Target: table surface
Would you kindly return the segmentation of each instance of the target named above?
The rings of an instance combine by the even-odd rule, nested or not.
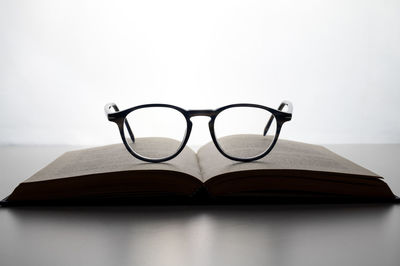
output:
[[[37,207],[0,208],[0,265],[192,265],[363,265],[400,265],[400,204],[327,204],[323,205],[200,206],[173,206]],[[4,198],[21,182],[64,152],[76,148],[72,146],[0,146],[0,197]],[[383,176],[395,194],[400,195],[400,144],[343,145],[324,145],[337,153]]]

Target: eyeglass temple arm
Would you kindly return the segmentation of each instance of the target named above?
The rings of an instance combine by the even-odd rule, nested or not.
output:
[[[282,101],[278,108],[279,111],[282,111],[285,106],[289,107],[287,111],[284,111],[290,115],[287,120],[288,122],[291,118],[291,117],[293,110],[293,106],[291,102],[286,100],[284,101]],[[263,135],[264,137],[267,133],[273,121],[274,117],[275,116],[271,115],[269,120],[266,125],[264,129]]]
[[[104,108],[106,115],[106,116],[111,122],[109,115],[116,112],[119,112],[119,109],[115,103],[107,103]],[[130,136],[132,142],[136,141],[135,140],[134,135],[132,131],[128,121],[126,117],[125,120],[125,124],[128,132]]]

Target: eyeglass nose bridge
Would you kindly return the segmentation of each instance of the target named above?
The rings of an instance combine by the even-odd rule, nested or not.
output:
[[[217,114],[218,113],[214,110],[208,109],[204,109],[200,110],[189,110],[188,109],[187,114],[189,118],[197,116],[206,116],[211,117],[211,118],[216,116]]]

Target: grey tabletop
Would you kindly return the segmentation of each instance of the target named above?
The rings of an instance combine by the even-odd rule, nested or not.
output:
[[[34,207],[0,208],[0,265],[208,265],[400,265],[400,204],[326,204],[322,205],[271,205],[249,206],[158,206],[56,207]],[[4,198],[21,182],[65,151],[76,148],[69,146],[14,146],[0,148],[0,197]],[[381,145],[326,145],[331,150],[383,176],[395,194],[400,195],[400,144]]]

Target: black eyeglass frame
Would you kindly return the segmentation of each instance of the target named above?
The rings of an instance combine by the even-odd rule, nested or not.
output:
[[[210,134],[215,146],[221,154],[230,159],[235,161],[246,162],[257,160],[267,155],[273,148],[278,140],[282,125],[286,122],[291,120],[292,117],[293,107],[291,102],[285,100],[279,105],[278,109],[275,109],[258,104],[242,103],[227,105],[214,110],[210,109],[192,110],[186,110],[177,106],[162,103],[140,105],[120,111],[115,103],[109,103],[105,105],[104,109],[108,120],[117,124],[123,142],[126,148],[134,157],[143,161],[156,163],[159,162],[164,162],[172,159],[180,153],[186,145],[192,129],[192,123],[190,118],[197,116],[205,116],[210,117],[209,126]],[[180,146],[175,153],[167,157],[154,159],[142,156],[138,154],[130,147],[125,138],[124,123],[133,142],[135,138],[128,121],[126,118],[128,114],[136,110],[151,107],[163,107],[175,109],[183,115],[186,121],[187,125],[186,133]],[[250,158],[238,158],[225,153],[218,143],[214,129],[214,124],[218,114],[227,109],[236,107],[250,107],[263,109],[268,111],[272,114],[266,125],[263,134],[265,137],[275,117],[277,125],[274,138],[271,144],[267,150],[261,154]],[[288,111],[282,111],[285,106],[287,106]]]

